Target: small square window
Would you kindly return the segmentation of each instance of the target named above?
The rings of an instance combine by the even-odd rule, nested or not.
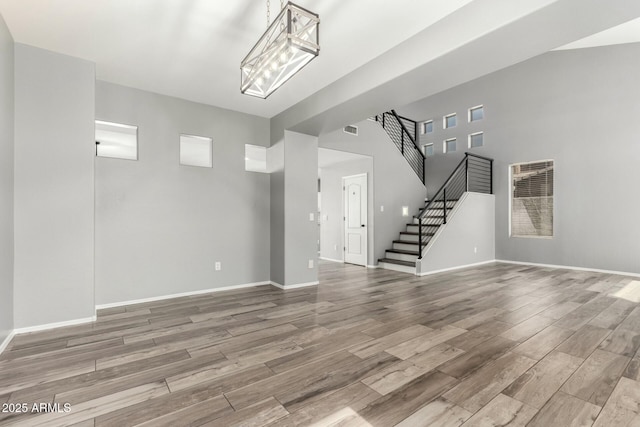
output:
[[[457,117],[455,113],[454,113],[444,116],[443,121],[443,127],[446,129],[453,127],[455,127],[457,123]]]
[[[245,144],[245,169],[246,171],[267,173],[267,151],[266,147],[262,146],[258,146],[249,144]]]
[[[433,132],[433,120],[428,120],[430,121],[423,122],[422,125],[422,134],[428,134]]]
[[[481,147],[484,145],[483,142],[483,132],[477,132],[469,135],[468,140],[468,147],[471,148]]]
[[[180,135],[180,165],[203,167],[212,168],[212,138],[189,135]]]
[[[138,160],[137,137],[137,127],[133,126],[95,120],[95,134],[96,156],[132,160]]]
[[[452,138],[444,141],[443,146],[443,151],[444,153],[455,152],[456,150],[456,138]]]
[[[478,121],[483,119],[484,117],[484,112],[483,105],[473,107],[469,109],[468,120],[470,122]]]
[[[431,144],[427,144],[423,146],[423,151],[425,156],[433,156],[434,154],[434,146],[432,142]]]

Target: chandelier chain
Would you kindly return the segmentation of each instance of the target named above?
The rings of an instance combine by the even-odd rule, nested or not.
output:
[[[270,0],[267,0],[266,4],[267,6],[267,28],[269,27],[270,23]]]

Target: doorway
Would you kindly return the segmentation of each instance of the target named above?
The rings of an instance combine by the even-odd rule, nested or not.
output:
[[[368,233],[367,208],[368,204],[367,197],[367,173],[343,177],[344,235],[344,262],[365,266],[367,265],[367,237]]]

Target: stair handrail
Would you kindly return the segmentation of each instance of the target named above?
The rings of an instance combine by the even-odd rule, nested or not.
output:
[[[418,123],[410,119],[399,116],[394,109],[384,112],[375,116],[375,121],[379,123],[399,149],[404,157],[419,177],[420,181],[425,185],[425,156],[418,143]],[[411,143],[411,145],[419,155],[418,158],[412,154],[405,153],[405,133]],[[404,120],[414,123],[414,138],[403,121]],[[389,126],[389,120],[393,117],[397,124],[397,128]],[[396,131],[399,131],[399,142],[393,138],[398,138]]]
[[[398,115],[394,109],[392,109],[391,112],[396,119],[400,125],[404,133],[406,133],[410,140],[413,144],[413,146],[420,154],[423,160],[424,161],[426,157],[422,151],[417,143],[416,139],[417,139],[417,131],[416,134],[415,132],[416,138],[413,138],[402,120],[403,118],[402,118]],[[413,122],[417,125],[417,123],[410,119],[404,118],[406,120],[409,120]]]
[[[489,194],[493,194],[493,165],[494,159],[468,152],[465,152],[465,156],[460,162],[427,204],[416,217],[418,220],[418,233],[419,251],[418,260],[422,259],[423,248],[426,247],[426,243],[423,244],[422,227],[422,221],[429,209],[433,209],[435,202],[443,201],[443,224],[446,224],[447,220],[447,204],[446,189],[463,167],[465,172],[465,180],[464,187],[465,191],[469,191],[469,158],[471,157],[486,161],[489,165]],[[438,199],[442,194],[442,200]]]

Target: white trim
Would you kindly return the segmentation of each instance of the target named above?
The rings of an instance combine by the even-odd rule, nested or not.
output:
[[[492,263],[497,262],[494,258],[493,260],[489,260],[476,263],[452,267],[438,270],[431,271],[420,273],[416,273],[417,276],[424,276],[429,275],[457,270],[472,267],[479,266]]]
[[[625,272],[612,270],[601,269],[581,267],[560,265],[551,264],[535,263],[518,261],[502,260],[496,259],[495,262],[510,264],[545,267],[549,268],[562,269],[566,269],[580,271],[599,272],[597,273],[613,274],[634,277],[640,277],[640,273]]]
[[[96,305],[96,310],[117,307],[123,306],[157,301],[182,297],[213,293],[222,291],[233,290],[251,287],[269,285],[273,282],[267,281],[251,283],[202,290],[180,293],[148,298],[111,303]]]
[[[287,290],[300,288],[314,286],[319,285],[319,281],[317,281],[302,283],[290,285],[282,285],[276,282],[273,282],[273,281],[269,283],[273,286],[283,290]]]
[[[341,263],[344,263],[344,261],[342,260],[335,259],[324,257],[319,257],[319,259],[326,261]]]
[[[1,343],[0,344],[0,354],[2,354],[9,344],[15,335],[15,330],[11,330],[9,334],[5,340]]]
[[[379,265],[367,265],[366,267],[368,268],[375,269],[380,268]]]
[[[14,331],[15,335],[32,332],[42,331],[57,328],[77,325],[94,322],[96,321],[96,316],[91,316],[91,317],[72,320],[68,321],[58,322],[40,325],[28,327],[20,328],[16,328]]]

